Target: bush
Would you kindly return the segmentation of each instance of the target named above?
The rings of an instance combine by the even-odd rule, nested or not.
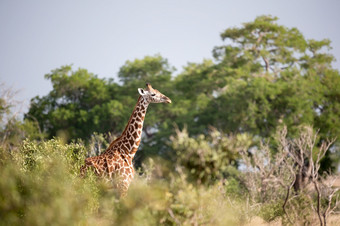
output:
[[[81,144],[63,144],[61,140],[54,139],[40,142],[25,140],[18,150],[11,153],[1,148],[0,173],[2,177],[0,184],[0,209],[1,225],[75,225],[79,224],[84,225],[167,225],[182,224],[180,225],[202,224],[215,225],[236,224],[239,219],[236,208],[231,206],[225,199],[226,192],[223,186],[215,185],[210,187],[198,186],[189,183],[185,174],[179,170],[166,173],[167,180],[161,179],[157,176],[164,165],[162,162],[149,161],[149,164],[144,165],[145,170],[140,175],[136,175],[126,198],[121,200],[116,200],[115,191],[111,189],[110,184],[106,183],[90,172],[86,178],[79,178],[79,168],[83,161],[87,152],[86,148]]]
[[[227,136],[212,127],[207,136],[201,134],[196,137],[190,137],[185,127],[182,131],[176,129],[176,135],[171,137],[171,147],[176,152],[177,160],[177,165],[183,167],[186,172],[189,176],[189,180],[199,184],[203,184],[207,185],[215,183],[227,176],[228,166],[233,166],[237,167],[237,161],[239,157],[238,153],[242,150],[247,150],[252,143],[252,138],[245,134],[234,136]]]
[[[9,225],[46,225],[50,224],[61,225],[71,225],[86,222],[86,216],[94,212],[98,207],[98,198],[99,188],[93,177],[83,180],[79,178],[77,173],[85,149],[83,146],[75,144],[66,145],[62,144],[60,140],[51,140],[39,143],[26,140],[22,145],[18,151],[9,155],[5,150],[1,150],[1,155],[7,159],[1,163],[0,172],[2,179],[0,182],[0,211],[2,224]]]
[[[201,136],[196,139],[188,136],[185,129],[172,138],[177,155],[177,160],[175,164],[160,158],[154,158],[144,162],[143,169],[139,169],[130,187],[126,198],[118,200],[110,184],[98,178],[91,172],[84,178],[79,178],[79,169],[92,146],[87,147],[79,143],[64,144],[59,138],[40,142],[26,140],[19,146],[10,151],[1,147],[0,152],[0,211],[1,225],[105,225],[234,225],[247,223],[255,216],[259,216],[266,221],[281,220],[285,225],[300,222],[310,223],[318,220],[311,206],[316,210],[317,193],[307,187],[299,193],[291,191],[287,193],[288,185],[292,186],[292,176],[287,174],[292,161],[280,152],[289,150],[283,149],[274,155],[270,146],[264,144],[251,149],[251,154],[244,152],[245,147],[250,146],[249,138],[245,135],[233,136],[225,136],[213,130],[206,136]],[[320,189],[320,212],[330,214],[336,210],[338,197],[331,184],[320,178],[317,184]],[[228,157],[228,150],[241,150],[237,154],[241,154],[244,164],[242,170],[237,170]],[[288,140],[282,139],[277,143],[281,144]],[[211,167],[208,171],[202,165]],[[327,200],[332,194],[334,199]],[[285,197],[288,197],[284,209]],[[187,166],[194,166],[195,171]],[[328,212],[327,206],[332,207]]]

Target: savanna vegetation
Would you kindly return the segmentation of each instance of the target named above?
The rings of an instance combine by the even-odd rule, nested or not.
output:
[[[125,62],[118,74],[119,81],[99,78],[85,69],[73,69],[70,64],[53,70],[44,77],[52,82],[53,90],[47,95],[34,97],[22,121],[10,109],[15,103],[12,92],[3,86],[0,101],[1,136],[0,159],[0,225],[246,225],[260,219],[261,223],[274,222],[280,225],[313,224],[318,225],[339,224],[339,198],[337,172],[339,161],[340,113],[340,72],[332,67],[333,57],[329,52],[331,41],[306,39],[298,29],[285,27],[277,23],[277,18],[270,16],[260,16],[253,21],[245,23],[241,26],[227,29],[220,35],[225,45],[213,47],[212,58],[198,63],[189,63],[179,72],[161,55],[150,56]],[[111,140],[123,131],[138,97],[137,88],[142,86],[148,82],[172,99],[172,105],[150,105],[144,124],[142,142],[134,160],[137,173],[126,198],[118,200],[110,185],[91,174],[84,178],[80,178],[79,169],[85,158],[105,150]]]

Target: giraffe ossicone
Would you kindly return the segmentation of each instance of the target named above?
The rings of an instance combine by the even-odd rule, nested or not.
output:
[[[123,132],[118,138],[111,142],[108,148],[101,154],[97,156],[91,157],[85,159],[85,165],[82,166],[80,170],[81,175],[85,175],[88,168],[92,168],[97,176],[104,177],[112,181],[113,185],[119,192],[121,197],[126,195],[129,186],[134,176],[134,170],[132,161],[138,149],[141,139],[144,120],[149,103],[171,103],[171,99],[161,93],[157,90],[153,89],[151,85],[147,83],[146,85],[146,89],[138,88],[139,96],[137,103]]]

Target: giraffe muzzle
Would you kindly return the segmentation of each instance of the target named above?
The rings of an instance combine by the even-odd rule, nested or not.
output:
[[[172,103],[171,99],[167,97],[165,97],[164,100],[164,102],[169,104]]]

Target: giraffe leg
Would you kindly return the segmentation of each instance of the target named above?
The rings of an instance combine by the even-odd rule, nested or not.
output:
[[[120,198],[124,198],[127,194],[129,186],[131,182],[132,181],[127,178],[123,177],[125,176],[117,175],[117,177],[112,180],[112,184],[114,189],[119,197]]]
[[[129,183],[123,182],[119,185],[118,193],[119,191],[120,198],[122,198],[126,197],[129,186]]]

